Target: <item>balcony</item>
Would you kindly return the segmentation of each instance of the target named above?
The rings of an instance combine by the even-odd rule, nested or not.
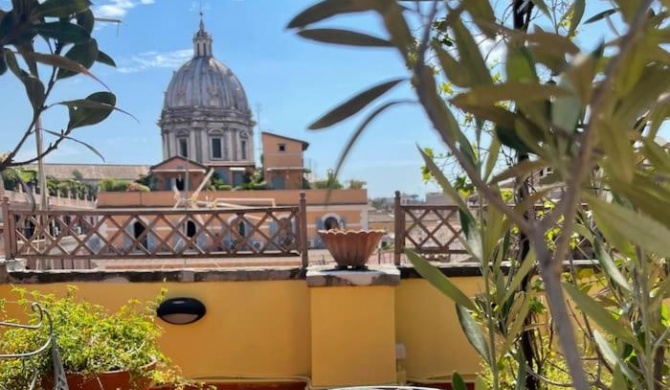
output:
[[[395,249],[373,255],[370,271],[357,273],[332,271],[332,264],[318,260],[322,252],[307,249],[305,220],[308,191],[295,206],[245,207],[238,209],[207,209],[175,210],[160,208],[33,211],[3,201],[4,236],[8,258],[25,260],[30,267],[0,273],[0,296],[10,296],[11,285],[23,285],[33,289],[64,292],[70,284],[78,287],[85,298],[114,309],[127,298],[149,299],[165,286],[173,297],[197,297],[207,308],[207,315],[191,326],[165,325],[162,347],[188,377],[214,384],[219,389],[278,389],[293,390],[396,383],[448,388],[443,372],[458,371],[471,383],[480,371],[479,359],[460,330],[453,305],[445,305],[445,298],[436,292],[407,263],[401,254],[406,247],[444,263],[440,268],[467,295],[477,294],[481,282],[478,265],[453,262],[457,257],[468,258],[459,240],[462,233],[455,206],[401,205],[397,198],[394,223]],[[291,266],[277,266],[277,259],[289,259]]]

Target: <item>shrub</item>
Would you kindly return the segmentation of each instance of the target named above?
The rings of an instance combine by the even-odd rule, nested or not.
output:
[[[17,303],[24,311],[31,325],[39,324],[40,316],[32,308],[33,302],[37,303],[48,312],[53,322],[53,329],[65,371],[92,376],[103,372],[121,369],[129,371],[131,375],[146,374],[143,367],[156,361],[156,369],[151,373],[153,382],[157,384],[176,383],[178,389],[185,382],[178,373],[178,368],[160,351],[158,342],[163,331],[156,322],[156,307],[164,299],[166,291],[162,290],[155,298],[145,302],[133,299],[111,313],[105,307],[77,298],[77,287],[69,286],[65,297],[17,288],[12,291],[19,296]],[[37,329],[8,328],[0,339],[0,350],[4,353],[23,353],[36,350],[48,340],[49,330],[46,323]],[[30,370],[26,370],[26,362],[16,359],[0,360],[0,388],[13,389],[28,388]],[[47,352],[35,357],[34,363],[40,378],[45,379],[53,372],[51,355]],[[15,319],[4,320],[19,323]]]
[[[127,187],[126,191],[129,192],[150,192],[150,188],[147,186],[140,184],[136,182],[131,182]]]
[[[107,179],[100,180],[99,189],[102,192],[125,192],[128,188],[132,181],[127,180]]]

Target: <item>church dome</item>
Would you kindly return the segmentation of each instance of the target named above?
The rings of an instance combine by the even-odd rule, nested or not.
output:
[[[242,85],[231,70],[212,56],[212,40],[210,34],[205,31],[202,21],[200,27],[194,38],[194,57],[182,66],[172,77],[165,95],[164,109],[195,108],[206,108],[227,111],[236,111],[242,114],[250,114],[248,101]]]

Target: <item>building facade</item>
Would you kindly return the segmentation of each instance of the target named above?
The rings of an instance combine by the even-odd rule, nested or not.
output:
[[[262,132],[263,160],[263,175],[270,188],[275,189],[300,189],[305,187],[304,179],[305,175],[304,160],[304,151],[308,148],[309,144],[304,141],[268,132]]]

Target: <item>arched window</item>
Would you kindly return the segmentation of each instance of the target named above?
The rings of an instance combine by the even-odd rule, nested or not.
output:
[[[336,217],[330,216],[325,219],[324,224],[325,229],[328,230],[335,229],[339,229],[339,222]]]
[[[146,231],[146,226],[142,221],[138,220],[133,223],[133,235],[136,241],[137,240],[138,240],[142,234]],[[145,234],[141,239],[139,243],[145,248],[148,248],[148,235]]]
[[[210,157],[213,160],[223,160],[225,155],[225,148],[223,132],[219,130],[214,130],[209,132]]]
[[[237,231],[240,236],[245,237],[247,233],[247,229],[246,225],[243,221],[239,221],[237,224]]]
[[[192,220],[188,220],[186,224],[186,236],[190,238],[194,237],[196,233],[196,225]]]
[[[188,132],[180,131],[177,135],[176,141],[177,151],[177,155],[185,158],[189,158],[189,137]]]

